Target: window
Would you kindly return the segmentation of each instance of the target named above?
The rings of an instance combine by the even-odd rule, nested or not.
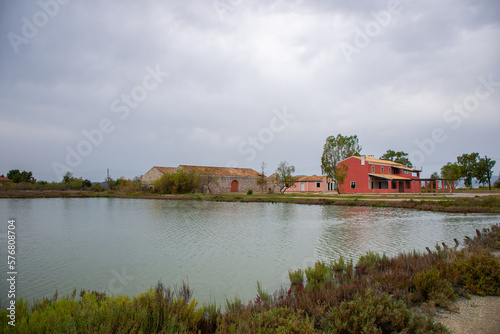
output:
[[[384,172],[384,167],[381,167],[381,174],[385,173]]]
[[[351,189],[356,189],[356,182],[355,181],[351,181]]]
[[[388,171],[388,173],[391,174],[392,172],[392,170],[389,166]]]
[[[375,166],[372,166],[372,173],[375,173]]]
[[[320,188],[321,187],[321,183],[319,182],[317,182],[317,188]]]

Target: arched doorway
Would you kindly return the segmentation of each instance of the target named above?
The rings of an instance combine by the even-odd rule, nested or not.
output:
[[[233,180],[231,184],[231,192],[238,192],[238,182],[237,180]]]

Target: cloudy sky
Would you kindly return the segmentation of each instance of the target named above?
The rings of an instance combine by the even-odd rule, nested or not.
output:
[[[297,174],[320,174],[320,160],[325,139],[331,135],[358,135],[363,154],[378,157],[389,149],[407,152],[415,165],[427,176],[463,153],[478,152],[498,160],[494,175],[500,172],[500,3],[494,0],[418,1],[349,1],[209,0],[165,1],[1,0],[0,5],[0,175],[12,169],[30,170],[38,180],[60,180],[65,171],[93,181],[104,180],[108,167],[113,178],[142,175],[153,166],[176,166],[180,164],[247,167],[259,170],[262,161],[267,162],[266,173],[271,174],[283,159],[295,166]]]

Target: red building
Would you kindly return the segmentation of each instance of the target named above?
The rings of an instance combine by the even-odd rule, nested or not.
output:
[[[353,156],[338,163],[337,166],[340,167],[344,164],[348,166],[347,175],[344,182],[340,187],[340,193],[421,193],[421,183],[419,177],[421,170],[407,167],[401,164],[386,160],[374,159],[373,156]]]

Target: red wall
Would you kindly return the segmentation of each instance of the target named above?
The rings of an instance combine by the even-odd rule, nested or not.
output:
[[[348,165],[348,169],[347,176],[344,182],[340,187],[341,193],[399,193],[399,182],[396,182],[396,189],[392,189],[392,181],[387,180],[389,189],[370,189],[368,173],[385,174],[389,174],[389,168],[391,168],[393,176],[395,171],[402,171],[387,165],[383,166],[378,164],[374,164],[367,161],[366,160],[364,165],[361,164],[362,162],[361,158],[351,157],[339,163],[338,165],[344,164]],[[404,193],[421,193],[421,187],[420,182],[416,182],[410,182],[410,188],[407,190],[407,183],[404,181]],[[416,177],[411,174],[394,174],[418,180],[418,172]],[[356,188],[352,190],[351,185],[352,181],[356,182]],[[373,173],[372,171],[372,166],[376,167]],[[384,169],[384,173],[381,170],[382,166]]]

